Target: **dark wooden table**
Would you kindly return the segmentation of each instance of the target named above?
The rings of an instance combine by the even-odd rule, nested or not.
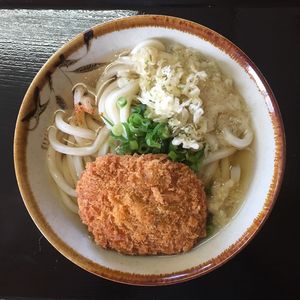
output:
[[[300,166],[299,162],[300,78],[300,5],[295,1],[261,1],[259,5],[248,1],[238,4],[232,1],[226,5],[220,1],[181,1],[174,1],[168,6],[166,1],[96,1],[92,0],[87,3],[83,1],[6,1],[0,0],[0,98],[1,108],[0,127],[1,131],[0,158],[0,298],[53,298],[76,299],[88,298],[105,299],[300,299],[299,285],[300,253],[299,221],[300,201],[298,183]],[[95,24],[117,17],[136,13],[153,13],[173,15],[196,21],[217,31],[231,40],[247,53],[262,71],[270,84],[277,98],[285,124],[287,139],[287,163],[286,172],[280,195],[272,213],[263,228],[246,249],[221,268],[201,278],[174,286],[152,288],[128,286],[114,283],[94,276],[79,268],[58,253],[44,238],[33,223],[25,208],[18,190],[14,173],[12,152],[15,121],[24,93],[37,71],[55,50],[74,35]],[[128,11],[115,11],[118,7]],[[65,10],[74,8],[87,10]],[[113,11],[100,10],[112,8]]]

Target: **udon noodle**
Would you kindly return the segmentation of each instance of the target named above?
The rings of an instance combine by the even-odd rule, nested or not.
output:
[[[174,43],[166,44],[154,38],[137,44],[131,51],[125,51],[118,55],[116,59],[107,64],[97,81],[95,92],[83,83],[77,83],[73,88],[74,109],[69,111],[59,110],[55,112],[55,121],[48,133],[50,144],[47,157],[50,174],[58,187],[63,201],[70,210],[77,214],[78,209],[76,201],[76,184],[87,163],[95,160],[97,156],[105,155],[113,150],[110,143],[110,132],[115,125],[127,122],[133,106],[141,102],[147,106],[148,117],[157,122],[166,121],[172,133],[173,145],[180,145],[184,148],[195,150],[204,149],[204,155],[199,176],[205,184],[207,191],[208,207],[215,225],[223,225],[229,218],[228,207],[237,205],[230,196],[238,187],[244,171],[234,158],[237,152],[250,146],[253,139],[250,117],[244,100],[236,90],[232,81],[223,74],[215,62],[204,57],[196,51]],[[122,106],[118,105],[119,97],[125,97],[126,103]]]

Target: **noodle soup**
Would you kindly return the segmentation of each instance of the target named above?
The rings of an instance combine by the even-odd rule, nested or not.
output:
[[[27,209],[37,226],[54,247],[73,262],[90,272],[114,281],[140,285],[163,285],[185,281],[205,274],[221,266],[243,249],[262,226],[268,216],[277,197],[283,176],[285,157],[285,142],[282,121],[276,100],[265,79],[253,62],[235,45],[217,33],[201,25],[185,20],[172,17],[147,15],[115,20],[94,27],[80,34],[57,51],[40,70],[25,95],[16,124],[14,144],[14,156],[17,180]],[[170,211],[176,204],[176,199],[186,199],[180,202],[181,207],[186,206],[188,211],[180,220],[170,217],[165,219],[164,228],[177,229],[193,223],[196,229],[200,221],[195,223],[188,218],[200,212],[204,220],[209,198],[202,192],[200,210],[193,210],[193,205],[187,205],[195,189],[186,174],[191,174],[199,185],[204,179],[197,178],[197,168],[201,174],[208,165],[210,153],[214,153],[214,159],[222,160],[221,154],[227,153],[230,164],[240,167],[240,180],[237,185],[241,190],[246,176],[252,177],[251,181],[241,193],[239,209],[230,219],[231,212],[227,211],[230,220],[212,237],[205,240],[199,240],[205,236],[197,234],[198,239],[191,249],[179,246],[176,250],[185,252],[178,255],[149,255],[135,256],[123,255],[98,247],[94,232],[91,240],[83,219],[65,207],[45,163],[49,141],[47,133],[55,132],[52,144],[55,154],[54,166],[61,176],[67,163],[67,171],[70,176],[70,168],[75,167],[73,156],[78,156],[84,170],[79,180],[89,175],[98,161],[121,160],[128,158],[133,162],[138,158],[144,161],[150,155],[156,161],[158,156],[164,156],[164,163],[171,166],[172,174],[186,181],[180,185],[181,192],[185,188],[184,197],[169,197],[175,205],[165,207],[162,211]],[[183,148],[183,143],[173,146],[172,141],[176,134],[168,127],[160,125],[166,121],[154,121],[137,108],[142,103],[137,99],[131,103],[130,117],[134,110],[139,116],[128,118],[127,125],[131,124],[132,129],[147,129],[140,137],[150,134],[146,147],[138,138],[136,144],[130,136],[121,141],[116,140],[109,128],[109,151],[127,152],[129,144],[136,151],[146,151],[160,145],[161,137],[171,149],[161,148],[155,151],[166,150],[167,154],[128,155],[111,154],[94,158],[101,147],[97,145],[95,154],[80,156],[72,150],[92,146],[104,126],[104,121],[100,116],[95,98],[98,80],[107,65],[111,62],[105,59],[110,53],[124,49],[129,51],[120,56],[131,56],[131,50],[146,37],[158,40],[163,43],[175,41],[200,52],[220,65],[225,78],[234,79],[233,89],[243,96],[251,116],[250,128],[255,133],[254,142],[245,148],[232,153],[230,147],[218,139],[219,149],[210,150],[206,144],[200,149]],[[76,83],[83,83],[88,87],[84,94],[89,97],[96,114],[84,113],[85,119],[91,118],[98,124],[94,131],[89,119],[87,126],[77,123],[73,124],[75,112],[72,88]],[[53,121],[54,113],[59,108],[65,111],[61,113],[63,121],[72,126],[72,133],[66,133],[54,126],[46,130]],[[161,236],[154,231],[158,244],[164,242],[170,247],[174,239],[191,237],[190,232],[182,230],[170,235]],[[204,88],[199,85],[202,105],[193,107],[196,122],[204,117],[207,111]],[[155,225],[137,205],[142,201],[136,196],[137,203],[132,203],[142,215],[139,229],[144,228],[142,239],[150,227]],[[73,126],[91,129],[96,136],[91,139],[83,137],[77,143]],[[72,200],[76,212],[82,213],[80,192],[75,190],[75,183],[70,181],[69,187],[76,191],[76,197],[66,195],[68,200]],[[253,149],[255,161],[244,167],[243,163],[235,159],[243,150],[250,155],[249,148]],[[121,190],[115,184],[134,183],[133,174],[125,170],[125,181],[113,181],[114,175],[107,180],[115,187],[108,192]],[[147,202],[149,190],[142,182],[133,192],[147,191],[142,198]],[[239,133],[229,126],[229,132],[240,139],[246,137],[246,131]],[[120,171],[117,165],[109,169],[104,166],[99,174]],[[167,185],[170,181],[167,174],[161,174],[159,185]],[[237,168],[230,169],[230,177],[237,178]],[[113,130],[117,135],[123,132],[119,125]],[[160,175],[162,167],[159,163],[154,174]],[[98,225],[110,230],[100,218]],[[57,142],[70,147],[57,149]],[[107,233],[106,239],[121,237]],[[151,127],[158,125],[159,130],[153,134]],[[119,200],[125,201],[124,193],[119,193]],[[97,221],[97,212],[103,211],[100,206],[94,216]],[[56,150],[67,150],[69,153],[61,153]],[[86,184],[86,191],[94,185]],[[205,191],[209,197],[209,184]],[[224,130],[214,133],[221,136]],[[103,191],[96,189],[97,193],[103,195]],[[190,146],[198,147],[190,140]],[[171,193],[179,193],[176,187]],[[163,139],[171,133],[171,138]],[[170,124],[175,125],[174,117]],[[133,211],[130,204],[128,212]],[[194,139],[197,144],[202,140]],[[210,145],[215,144],[211,138]],[[123,98],[120,104],[126,103]],[[206,75],[200,72],[202,78]],[[201,116],[201,107],[204,112]],[[99,199],[97,194],[94,200]],[[84,142],[80,147],[78,143]],[[226,166],[226,161],[221,164]]]
[[[96,157],[112,153],[119,155],[128,154],[166,153],[170,160],[188,165],[205,185],[206,196],[209,215],[208,220],[208,234],[215,232],[229,221],[240,205],[251,177],[254,154],[251,146],[254,136],[249,112],[245,102],[235,87],[234,82],[223,74],[215,61],[206,58],[197,51],[175,43],[165,43],[157,39],[150,39],[139,44],[132,49],[121,52],[102,69],[98,77],[90,83],[91,87],[79,82],[73,87],[74,109],[68,112],[60,110],[55,113],[55,121],[49,130],[48,168],[59,189],[62,199],[68,208],[74,212],[78,213],[76,185],[87,163],[94,161]]]
[[[207,224],[208,226],[208,237],[215,233],[221,228],[229,222],[243,203],[244,196],[247,191],[249,185],[252,178],[255,154],[252,147],[247,149],[239,151],[227,158],[226,158],[219,162],[213,175],[210,182],[206,182],[206,191],[209,210],[209,215]],[[232,166],[240,165],[240,176],[238,184],[232,183],[230,176],[226,170],[228,164]],[[201,171],[205,173],[205,170]]]

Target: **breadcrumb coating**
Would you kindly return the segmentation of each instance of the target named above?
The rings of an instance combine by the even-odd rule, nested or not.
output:
[[[138,255],[175,254],[188,251],[196,244],[198,240],[206,235],[206,226],[207,208],[203,184],[189,167],[181,163],[172,162],[164,154],[128,155],[120,156],[111,154],[97,158],[95,162],[88,164],[77,185],[79,212],[82,222],[88,226],[88,230],[93,234],[96,243],[106,249],[113,249],[123,254]]]

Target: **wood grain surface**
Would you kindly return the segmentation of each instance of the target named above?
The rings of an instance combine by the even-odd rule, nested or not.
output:
[[[0,13],[0,88],[27,86],[31,81],[33,77],[40,68],[53,53],[67,41],[76,35],[92,26],[115,18],[127,16],[135,14],[135,11],[109,11],[65,10],[8,10],[2,9]]]

